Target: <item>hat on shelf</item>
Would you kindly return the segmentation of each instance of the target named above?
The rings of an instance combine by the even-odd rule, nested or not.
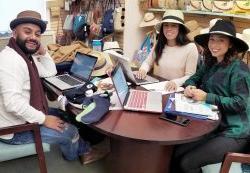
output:
[[[96,51],[94,50],[93,50],[89,53],[87,54],[94,56],[98,58],[93,70],[91,76],[102,76],[106,74],[106,70],[111,66],[112,66],[112,62],[110,57],[108,53]]]
[[[201,28],[196,20],[189,20],[191,21],[187,21],[185,24],[185,25],[190,31],[187,35],[188,38],[192,41],[193,41],[195,36],[200,34],[201,29],[202,31],[202,26]]]
[[[146,12],[148,13],[145,13],[143,19],[139,25],[139,27],[144,27],[155,26],[158,22],[159,24],[159,19],[156,18],[154,14],[155,13],[150,12]]]
[[[241,32],[243,33],[236,33],[236,37],[237,37],[242,40],[246,42],[249,48],[248,51],[250,51],[250,28],[246,28],[248,29],[245,29]]]
[[[184,17],[183,12],[179,10],[167,9],[164,14],[161,21],[157,24],[155,26],[156,31],[159,32],[160,32],[161,27],[163,23],[176,23],[182,25],[183,25],[187,32],[189,32],[189,29],[185,26],[184,21]]]
[[[194,39],[198,44],[204,47],[206,47],[208,43],[209,38],[211,34],[217,34],[224,35],[230,37],[234,44],[238,52],[238,53],[247,51],[249,48],[246,42],[236,37],[236,31],[235,27],[232,22],[223,20],[217,20],[217,22],[211,28],[208,33],[197,35]]]
[[[209,26],[206,28],[204,28],[200,30],[200,34],[204,34],[209,32],[209,29],[213,27],[215,23],[219,20],[223,20],[220,18],[213,18],[215,19],[211,19],[209,22]]]
[[[27,23],[31,23],[37,25],[41,28],[41,33],[43,33],[46,29],[47,22],[42,20],[41,18],[41,14],[35,11],[29,10],[28,10],[20,12],[17,16],[16,19],[12,20],[10,24],[11,31],[12,30],[17,26],[21,24]]]

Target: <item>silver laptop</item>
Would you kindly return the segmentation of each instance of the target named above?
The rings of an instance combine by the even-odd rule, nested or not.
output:
[[[137,85],[140,85],[152,83],[159,82],[159,80],[148,75],[147,75],[145,79],[139,79],[135,77],[135,73],[137,73],[131,69],[128,59],[122,55],[114,51],[107,51],[111,57],[113,61],[117,61],[121,64],[127,78],[132,82]]]
[[[118,64],[113,72],[112,71],[111,77],[118,96],[120,102],[124,110],[140,111],[156,113],[162,113],[162,96],[160,92],[156,92],[140,90],[130,89],[126,81],[122,68],[120,64]]]
[[[65,90],[70,89],[75,87],[80,86],[84,84],[88,81],[89,81],[91,74],[97,61],[97,57],[89,55],[84,54],[77,52],[73,63],[70,70],[70,73],[68,74],[59,75],[51,77],[45,78],[45,82],[46,81],[61,90]]]

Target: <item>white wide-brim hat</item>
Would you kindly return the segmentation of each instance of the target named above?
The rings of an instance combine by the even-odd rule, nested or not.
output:
[[[151,12],[147,12],[146,14],[145,12],[143,19],[139,25],[139,27],[144,27],[155,26],[158,22],[159,24],[160,20],[156,18],[154,14]]]
[[[179,10],[167,9],[164,14],[161,21],[155,25],[155,28],[157,32],[160,32],[161,27],[163,23],[176,23],[182,25],[183,25],[187,32],[189,32],[189,29],[185,26],[184,21],[184,16],[182,12],[182,11]]]

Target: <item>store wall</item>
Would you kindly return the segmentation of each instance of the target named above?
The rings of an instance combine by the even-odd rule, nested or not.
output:
[[[141,22],[143,13],[140,11],[139,6],[139,0],[125,0],[125,10],[126,8],[125,15],[125,20],[124,39],[124,48],[123,46],[124,51],[124,55],[130,58],[131,59],[136,49],[139,48],[142,41],[144,37],[144,34],[142,33],[146,32],[140,28],[139,27],[139,23]]]

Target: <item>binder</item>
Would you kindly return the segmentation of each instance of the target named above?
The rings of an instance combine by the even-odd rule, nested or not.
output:
[[[216,120],[219,118],[217,117],[214,118],[207,115],[198,114],[186,112],[177,111],[175,105],[175,94],[177,93],[173,93],[171,94],[170,94],[164,109],[164,112],[167,114],[180,115],[187,116],[197,119],[207,120],[208,119]]]

